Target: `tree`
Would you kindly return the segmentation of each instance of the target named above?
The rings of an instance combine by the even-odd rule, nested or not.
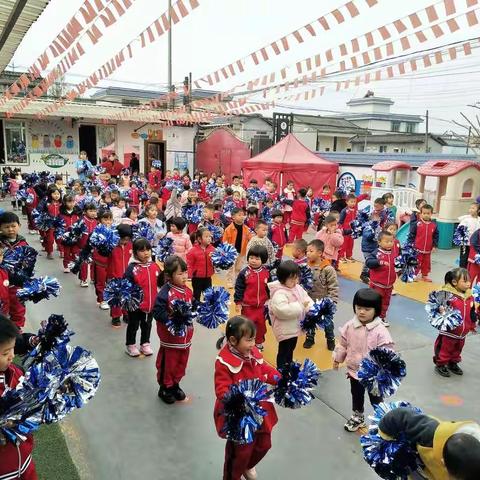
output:
[[[465,121],[465,123],[461,123],[454,120],[453,121],[456,125],[460,127],[466,131],[466,135],[468,139],[468,146],[475,154],[480,155],[480,118],[478,114],[475,114],[475,118],[470,118],[462,112],[459,113]],[[467,105],[470,107],[480,110],[480,103],[473,105]]]

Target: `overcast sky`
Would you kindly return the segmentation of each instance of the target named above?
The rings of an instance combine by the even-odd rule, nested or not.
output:
[[[344,4],[344,0],[199,0],[200,6],[173,29],[173,77],[175,82],[180,82],[191,71],[195,80],[269,43]],[[439,134],[450,129],[461,131],[448,121],[460,118],[460,110],[471,115],[473,110],[466,105],[480,101],[480,79],[479,48],[471,56],[458,62],[450,62],[418,73],[414,78],[393,80],[373,83],[369,86],[377,96],[389,96],[396,102],[392,110],[399,113],[422,114],[428,109],[432,118],[432,130]],[[306,42],[266,64],[248,70],[243,77],[216,85],[219,90],[227,90],[243,79],[251,79],[289,65],[362,34],[435,2],[435,0],[408,0],[401,2],[390,0],[379,0],[379,4],[366,13]],[[76,83],[91,73],[121,47],[125,45],[161,14],[167,6],[167,0],[136,0],[131,8],[95,47],[90,47],[81,61],[71,70],[68,82]],[[167,81],[167,36],[137,54],[135,58],[123,65],[104,85],[125,86],[159,91],[164,89]],[[83,2],[83,0],[51,0],[43,14],[26,35],[13,60],[16,68],[29,66],[48,45]],[[323,114],[346,111],[345,103],[351,98],[365,95],[366,87],[362,86],[338,92],[330,88],[324,96],[313,102],[289,103],[283,111],[291,110],[312,114]],[[480,36],[480,27],[465,28],[459,31],[427,44],[423,48]],[[465,8],[465,0],[456,0],[457,6]],[[355,0],[360,5],[364,0]]]

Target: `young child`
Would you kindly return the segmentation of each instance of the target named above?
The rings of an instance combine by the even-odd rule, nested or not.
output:
[[[81,237],[77,247],[79,251],[86,247],[88,242],[88,238],[98,224],[97,217],[97,208],[96,204],[92,203],[87,203],[84,208],[84,213],[82,219],[83,223],[86,225],[87,229],[86,233]],[[80,283],[80,287],[84,288],[88,287],[88,264],[84,262],[80,267],[79,277]],[[94,267],[93,262],[90,266],[90,278],[93,282],[94,276]]]
[[[214,412],[214,417],[217,433],[221,438],[225,438],[223,408],[222,400],[232,386],[242,380],[257,379],[275,385],[280,375],[276,370],[264,361],[260,352],[255,346],[255,324],[250,320],[241,316],[236,316],[229,319],[226,325],[225,334],[217,343],[217,348],[221,349],[215,363],[215,390],[216,400]],[[263,401],[260,406],[266,411],[261,427],[255,432],[253,442],[246,444],[241,444],[228,440],[225,447],[224,480],[252,480],[257,478],[256,466],[264,457],[271,447],[271,433],[278,420],[273,402]],[[225,346],[221,347],[225,340]]]
[[[172,310],[172,302],[176,300],[182,300],[188,303],[192,303],[193,293],[186,285],[188,278],[187,265],[179,256],[168,256],[164,263],[164,273],[168,282],[159,290],[154,308],[154,317],[157,322],[157,332],[160,339],[160,349],[156,358],[157,378],[159,386],[158,396],[164,403],[169,404],[185,400],[186,395],[180,386],[180,382],[185,376],[194,330],[193,326],[188,327],[185,337],[171,334],[165,325]]]
[[[390,349],[394,348],[393,340],[380,318],[382,299],[379,293],[369,288],[364,288],[357,291],[353,300],[354,317],[340,328],[341,338],[335,349],[333,359],[333,369],[338,370],[340,364],[346,361],[347,377],[350,382],[353,414],[344,426],[345,430],[353,432],[366,427],[364,415],[364,403],[365,389],[358,379],[358,372],[360,363],[372,349],[380,347]],[[383,402],[382,398],[369,393],[369,398],[372,406]]]
[[[227,271],[227,282],[228,288],[233,288],[236,277],[238,273],[243,267],[245,263],[245,256],[248,243],[252,236],[251,232],[244,223],[245,215],[244,210],[236,207],[232,209],[232,222],[225,230],[223,236],[223,242],[228,243],[236,248],[238,255],[234,265]]]
[[[152,242],[152,247],[156,247],[160,239],[164,237],[166,233],[166,228],[164,222],[158,219],[159,209],[154,205],[150,205],[145,208],[145,217],[140,220],[139,219],[139,223],[146,223],[150,225],[153,230],[154,234],[154,239]]]
[[[247,214],[246,225],[253,231],[255,230],[258,220],[259,209],[255,206],[249,206],[247,209]]]
[[[476,330],[477,316],[475,310],[475,305],[470,288],[470,279],[467,270],[463,268],[455,268],[446,273],[442,290],[453,294],[453,299],[450,305],[462,314],[463,322],[453,330],[445,331],[440,331],[435,343],[433,360],[435,365],[435,371],[445,377],[450,377],[450,372],[458,375],[463,375],[463,371],[458,365],[461,361],[461,355],[467,335]]]
[[[335,191],[332,197],[332,201],[330,209],[330,213],[334,212],[338,212],[339,215],[345,207],[346,208],[347,205],[344,192],[340,190],[336,190],[338,191]]]
[[[290,202],[284,206],[284,220],[286,224],[289,229],[291,228],[290,222],[293,208],[292,209],[292,204],[295,199],[296,194],[293,181],[289,180],[285,189],[284,190],[284,194]]]
[[[310,209],[306,200],[306,194],[307,192],[305,188],[301,188],[298,192],[298,198],[292,202],[292,208],[290,220],[289,243],[291,243],[298,239],[301,239],[305,230],[305,226],[307,225],[310,218]]]
[[[292,246],[292,253],[293,261],[299,266],[303,265],[307,265],[308,260],[307,257],[307,251],[308,243],[303,239],[299,239],[294,242]]]
[[[240,199],[245,198],[246,194],[245,190],[241,184],[241,180],[239,176],[233,176],[232,179],[232,184],[230,188],[231,188],[233,193],[235,192],[239,192],[240,194]]]
[[[241,193],[238,191],[233,191],[232,196],[232,201],[236,208],[245,209],[246,207],[246,203],[244,198],[243,200]]]
[[[20,442],[17,444],[7,440],[5,444],[0,443],[0,478],[7,479],[35,480],[38,479],[32,455],[34,444],[33,436],[28,434],[25,441]],[[0,395],[1,397],[6,389],[14,389],[18,384],[23,375],[22,370],[13,363],[16,338],[19,333],[18,329],[12,321],[0,314]],[[0,406],[0,414],[3,413]]]
[[[341,229],[338,228],[338,221],[336,217],[329,214],[325,219],[324,226],[316,235],[316,239],[321,240],[324,244],[325,247],[323,256],[335,267],[337,266],[339,251],[343,244],[344,238]]]
[[[125,198],[121,197],[112,205],[111,210],[113,218],[113,224],[115,225],[119,225],[126,212],[126,202]]]
[[[139,238],[134,241],[132,246],[133,256],[124,276],[132,282],[141,287],[143,294],[143,298],[142,302],[137,310],[128,313],[128,323],[126,331],[126,353],[131,357],[138,357],[141,353],[145,356],[151,356],[153,353],[150,343],[150,337],[152,324],[154,305],[155,305],[158,288],[162,278],[160,268],[156,262],[152,262],[152,246],[149,241],[144,238]],[[140,342],[140,350],[136,345],[136,337],[139,326],[141,331]]]
[[[467,215],[463,215],[459,217],[460,225],[465,226],[470,238],[480,227],[480,220],[479,216],[480,210],[480,204],[476,203],[472,203],[469,208]],[[470,243],[466,246],[460,249],[460,255],[459,266],[463,268],[467,268],[470,248]]]
[[[311,269],[313,277],[313,287],[308,293],[312,300],[319,300],[323,298],[328,297],[337,304],[339,297],[339,285],[336,271],[331,265],[329,260],[324,258],[324,243],[320,240],[313,240],[308,244],[307,251],[308,267]],[[335,342],[334,327],[333,324],[325,330],[325,334],[327,349],[332,352],[335,348]],[[315,334],[307,333],[303,348],[310,349],[315,343]]]
[[[253,245],[247,252],[247,267],[240,272],[236,280],[234,296],[234,301],[236,305],[236,313],[246,317],[254,322],[256,329],[255,345],[259,350],[263,350],[263,344],[265,340],[266,326],[264,306],[268,299],[268,293],[267,284],[270,279],[270,271],[265,265],[268,258],[267,249],[261,245]]]
[[[130,225],[121,224],[116,228],[120,238],[118,245],[113,249],[108,262],[107,269],[106,280],[117,279],[123,278],[131,259],[133,249],[132,242],[132,229]],[[117,328],[121,327],[121,317],[126,313],[119,307],[110,307],[111,323],[113,327]]]
[[[284,247],[287,242],[287,236],[286,227],[283,221],[283,213],[279,210],[274,210],[272,213],[272,223],[271,227],[269,231],[269,237],[271,242],[277,245],[276,259],[282,260]]]
[[[65,232],[69,231],[73,225],[75,223],[80,219],[79,214],[75,204],[74,197],[70,194],[68,194],[63,197],[62,202],[60,209],[60,216],[63,220],[65,224]],[[64,273],[70,273],[68,266],[75,258],[75,257],[78,252],[78,245],[68,245],[62,244],[63,256],[63,261]]]
[[[47,197],[46,212],[53,218],[57,218],[60,214],[61,200],[61,194],[59,189],[54,186],[49,186],[47,193]],[[53,253],[55,241],[54,232],[54,228],[49,228],[45,234],[44,241],[45,249],[47,253],[47,259],[53,259]]]
[[[332,195],[330,186],[328,184],[324,184],[322,187],[322,193],[318,196],[321,198],[327,201],[331,201],[332,199]]]
[[[387,211],[389,216],[393,222],[396,222],[397,216],[397,208],[394,204],[394,196],[392,193],[388,192],[381,197],[384,199],[385,203],[385,208]]]
[[[301,334],[300,323],[313,305],[313,302],[306,292],[298,283],[300,269],[292,260],[288,260],[279,264],[277,271],[277,276],[278,280],[268,284],[271,297],[269,304],[269,312],[272,324],[273,333],[279,343],[276,363],[279,370],[287,364],[292,362],[294,353],[298,338]]]
[[[347,206],[341,211],[339,219],[339,224],[342,230],[343,238],[343,244],[339,252],[339,258],[340,262],[354,262],[353,255],[354,240],[352,236],[351,223],[356,218],[357,212],[357,197],[353,194],[349,194],[346,200]]]
[[[200,301],[202,293],[208,288],[212,286],[212,277],[215,271],[211,258],[211,256],[215,249],[212,244],[212,233],[206,228],[200,228],[194,235],[195,241],[192,247],[188,252],[186,256],[188,269],[188,277],[192,280],[193,295],[196,300]]]
[[[184,231],[186,225],[186,221],[181,217],[175,217],[171,219],[170,226],[170,231],[167,235],[167,238],[173,238],[173,244],[174,254],[180,257],[185,261],[187,253],[192,247],[190,236],[186,233]]]
[[[438,244],[439,236],[439,232],[435,221],[432,220],[433,207],[427,204],[421,207],[419,217],[415,223],[411,226],[408,239],[408,243],[413,244],[417,251],[417,258],[418,262],[417,273],[417,280],[421,279],[426,282],[432,281],[428,276],[431,270],[431,254],[435,251]]]
[[[159,192],[161,185],[161,170],[156,168],[152,165],[150,168],[150,172],[148,174],[148,185],[151,187],[153,191],[158,192]]]
[[[110,257],[102,256],[96,248],[93,251],[92,256],[94,273],[93,277],[94,281],[97,304],[101,310],[109,310],[110,308],[107,302],[104,301],[103,296],[107,275],[107,267]],[[108,210],[104,210],[98,214],[99,223],[107,227],[112,227],[113,219],[111,212]]]
[[[382,230],[378,237],[378,249],[371,253],[366,260],[366,264],[370,271],[370,282],[369,286],[380,294],[382,298],[382,306],[380,316],[383,322],[384,326],[391,326],[386,319],[387,312],[390,302],[394,284],[397,278],[395,268],[395,264],[394,237],[388,230]]]
[[[476,262],[477,255],[480,256],[480,229],[477,229],[470,238],[470,245],[468,261],[468,267],[467,267],[471,280],[471,286],[473,287],[476,283],[480,282],[480,264]]]
[[[248,243],[246,248],[247,256],[250,249],[258,245],[265,247],[267,254],[267,259],[265,263],[272,265],[276,259],[276,255],[275,250],[272,243],[268,237],[268,224],[263,220],[258,220],[255,229],[255,236],[252,237]]]
[[[138,211],[137,207],[128,207],[125,212],[125,216],[121,219],[120,224],[133,225],[137,224],[138,216]]]

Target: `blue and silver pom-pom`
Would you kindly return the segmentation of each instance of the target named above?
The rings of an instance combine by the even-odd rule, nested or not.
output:
[[[209,197],[212,198],[215,196],[218,190],[218,188],[215,182],[208,182],[206,188],[206,192]]]
[[[193,307],[191,303],[180,299],[172,300],[172,309],[165,324],[169,332],[173,335],[182,337],[186,336],[188,328],[193,327],[193,322],[196,317],[196,312],[194,312]]]
[[[247,379],[231,385],[229,390],[222,399],[222,414],[224,418],[224,424],[222,429],[222,433],[227,439],[239,444],[249,444],[253,442],[255,433],[261,426],[264,418],[267,414],[266,410],[262,407],[261,402],[268,400],[268,393],[266,384],[257,379]]]
[[[203,294],[203,300],[197,308],[197,322],[203,326],[210,329],[214,329],[228,320],[229,314],[229,309],[230,293],[223,287],[210,287],[205,290]]]
[[[470,235],[468,229],[468,227],[464,225],[458,225],[454,233],[453,237],[453,241],[454,245],[461,247],[464,247],[469,245]]]
[[[15,196],[16,200],[22,202],[26,202],[28,195],[27,189],[25,188],[20,188],[17,192]]]
[[[364,223],[363,225],[359,219],[355,219],[350,223],[351,233],[351,237],[354,239],[360,238],[362,236]]]
[[[402,380],[406,375],[406,364],[397,353],[392,350],[379,347],[371,350],[368,355],[361,361],[358,373],[358,378],[361,384],[373,395],[383,398],[393,395],[397,390]]]
[[[286,195],[282,194],[281,196],[280,194],[279,201],[282,206],[288,205],[290,206],[292,205],[294,200],[288,198]]]
[[[13,249],[9,249],[5,251],[3,259],[0,265],[2,268],[8,271],[11,282],[16,285],[22,285],[25,280],[30,279],[33,275],[36,263],[38,253],[32,246],[20,246]],[[13,280],[18,278],[18,282]]]
[[[151,166],[159,170],[162,170],[162,162],[159,160],[155,159],[151,161]]]
[[[370,418],[369,433],[361,437],[360,441],[363,451],[363,458],[379,477],[385,480],[407,480],[413,472],[417,471],[423,465],[417,450],[416,445],[408,441],[402,432],[396,440],[386,440],[380,435],[379,428],[379,424],[381,420],[386,414],[395,409],[401,407],[408,407],[414,409],[416,413],[423,413],[420,409],[414,407],[407,402],[401,402],[383,403],[374,406],[375,414]]]
[[[36,213],[32,214],[32,218],[38,230],[42,231],[46,231],[52,228],[53,221],[53,217],[47,212],[42,212],[36,211]]]
[[[106,225],[100,224],[95,228],[90,236],[89,241],[90,246],[97,249],[100,255],[105,256],[109,256],[114,248],[117,246],[120,238],[116,228],[112,227],[107,227]]]
[[[232,211],[235,207],[235,203],[232,201],[226,201],[224,204],[223,209],[224,216],[231,217]]]
[[[190,184],[190,190],[197,191],[197,193],[200,189],[200,182],[197,180],[193,180]]]
[[[92,247],[87,245],[85,248],[83,248],[75,259],[75,260],[69,263],[68,267],[73,274],[79,274],[82,264],[86,263],[87,264],[91,264],[93,260],[92,259]]]
[[[474,257],[473,262],[474,264],[479,265],[480,265],[480,253],[477,253]]]
[[[399,271],[399,277],[402,282],[409,283],[414,282],[416,275],[416,268],[418,264],[417,256],[417,252],[415,248],[411,245],[406,245],[402,250],[400,255],[395,258],[395,269]]]
[[[54,228],[54,236],[56,240],[61,240],[61,239],[66,232],[66,222],[60,217],[55,217],[53,220],[52,225],[53,230]]]
[[[299,284],[307,291],[312,290],[314,281],[313,277],[313,273],[309,266],[305,264],[301,264],[299,267],[300,272],[299,279]]]
[[[322,198],[318,197],[319,198],[314,198],[312,202],[312,206],[311,210],[312,214],[321,213],[325,213],[329,211],[331,207],[331,202]]]
[[[375,220],[373,220],[365,223],[363,226],[362,236],[368,239],[377,241],[378,240],[378,236],[381,231],[381,228],[379,222]]]
[[[160,239],[158,244],[155,250],[155,259],[161,262],[165,262],[166,257],[173,255],[174,253],[173,243],[173,239],[166,236]]]
[[[215,250],[210,257],[215,268],[222,270],[227,270],[233,266],[238,256],[237,250],[231,245],[227,243],[221,243]]]
[[[326,297],[315,301],[315,302],[300,324],[302,330],[308,333],[313,333],[318,328],[325,329],[329,327],[333,324],[333,318],[337,308],[336,304],[330,298]]]
[[[106,282],[104,293],[104,300],[108,303],[110,307],[119,307],[130,312],[137,310],[142,302],[144,297],[144,294],[142,288],[136,284],[125,278],[120,279],[112,279]]]
[[[57,297],[61,287],[57,279],[47,276],[43,276],[38,278],[34,278],[25,282],[23,288],[18,290],[16,293],[17,298],[22,302],[31,301],[37,303],[45,299],[48,299],[52,296]]]
[[[266,198],[266,193],[257,187],[251,187],[246,190],[246,195],[248,200],[253,203],[257,203],[264,202]]]
[[[472,295],[475,303],[480,303],[480,283],[477,283],[472,289]]]
[[[221,228],[213,224],[207,222],[206,226],[212,235],[212,243],[216,243],[220,241],[221,240],[223,236],[223,232]]]
[[[154,240],[155,236],[155,232],[149,223],[145,222],[139,222],[139,223],[132,225],[132,232],[134,240],[138,238],[144,238],[150,242]]]
[[[80,219],[72,225],[70,229],[66,231],[64,235],[60,239],[63,245],[70,246],[76,245],[80,240],[83,235],[87,234],[88,230],[87,227],[82,219]]]
[[[183,182],[179,180],[170,180],[166,182],[165,187],[167,190],[171,191],[175,190],[179,193],[183,192],[184,188]]]
[[[454,298],[453,293],[441,290],[431,292],[425,306],[429,319],[430,324],[437,329],[445,332],[453,330],[463,323],[462,313],[457,309],[452,307],[452,302]]]
[[[299,363],[293,362],[286,365],[280,370],[281,377],[274,389],[272,393],[276,403],[284,408],[296,409],[306,405],[310,404],[314,396],[312,392],[317,383],[320,376],[320,372],[314,363],[309,359],[305,359],[303,366]]]
[[[198,224],[202,221],[203,217],[203,205],[199,205],[193,204],[195,205],[187,205],[182,208],[182,212],[183,216],[188,223],[193,224]]]

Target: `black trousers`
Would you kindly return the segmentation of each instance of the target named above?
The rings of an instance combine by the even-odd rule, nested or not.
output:
[[[210,278],[203,278],[193,277],[192,280],[193,294],[194,298],[198,301],[200,301],[201,295],[206,289],[212,286],[212,279]]]
[[[333,321],[331,324],[324,329],[325,336],[327,340],[335,340],[334,327]],[[306,334],[307,339],[308,338],[315,338],[316,330],[313,331]]]
[[[281,368],[293,360],[293,353],[296,347],[297,343],[298,337],[294,337],[289,339],[280,341],[279,343],[277,357],[277,369]]]
[[[462,246],[460,248],[459,267],[463,268],[467,268],[468,263],[468,259],[470,250],[470,246]]]
[[[349,377],[351,386],[352,404],[352,411],[357,412],[364,413],[364,406],[365,388],[356,378]],[[370,402],[372,406],[380,403],[384,400],[380,397],[376,396],[369,393]]]
[[[133,312],[128,312],[128,322],[126,332],[126,345],[136,345],[136,334],[140,326],[141,334],[140,344],[149,343],[150,339],[151,330],[153,317],[153,313],[147,313],[140,310],[136,310]]]

